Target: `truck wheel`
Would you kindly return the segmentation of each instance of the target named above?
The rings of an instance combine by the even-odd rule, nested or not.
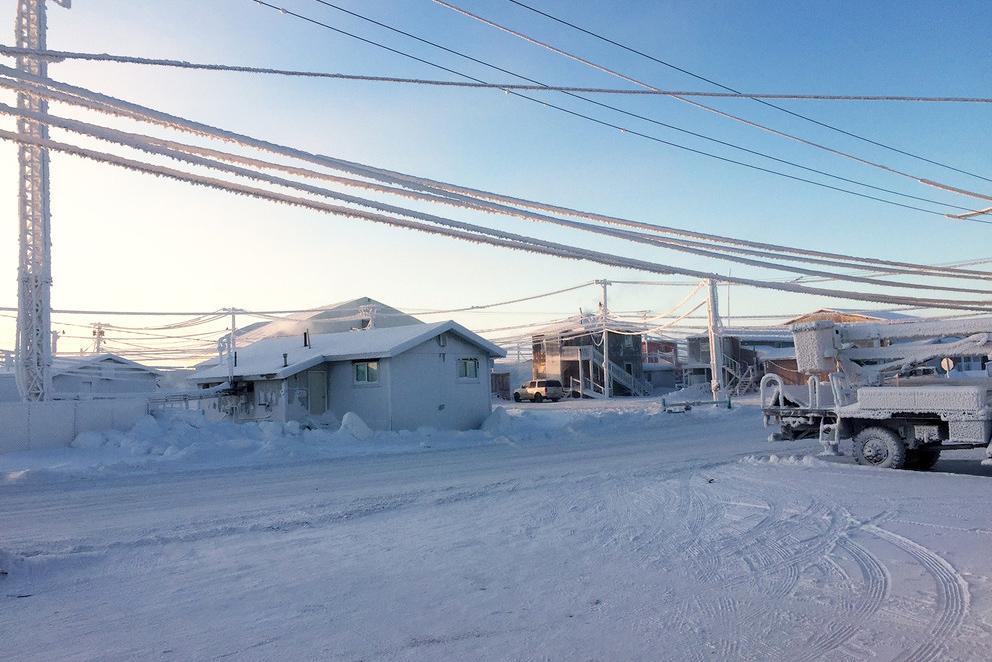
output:
[[[543,401],[543,395],[540,393],[535,393],[533,397],[533,402],[535,403],[539,403]]]
[[[906,468],[919,471],[928,471],[932,469],[939,460],[941,452],[940,448],[923,448],[909,451],[906,463]]]
[[[882,427],[875,426],[866,428],[855,436],[853,446],[853,453],[857,464],[886,468],[901,469],[906,465],[907,457],[907,446],[895,431]]]
[[[518,403],[521,402],[521,397],[519,393],[518,392],[514,392],[513,396],[513,400]]]

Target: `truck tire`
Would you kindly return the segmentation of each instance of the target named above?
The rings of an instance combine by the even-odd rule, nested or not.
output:
[[[941,448],[919,448],[908,452],[906,464],[906,468],[919,471],[930,471],[940,459]]]
[[[521,397],[519,393],[518,392],[514,392],[513,396],[513,400],[518,403],[521,402]]]
[[[853,444],[853,452],[855,459],[858,464],[883,468],[900,469],[906,467],[907,455],[907,448],[905,443],[895,431],[884,427],[874,426],[864,429],[855,436]]]
[[[535,403],[541,403],[544,399],[543,395],[539,392],[533,395],[532,401]]]

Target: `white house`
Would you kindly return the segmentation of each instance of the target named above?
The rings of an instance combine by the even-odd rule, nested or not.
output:
[[[147,395],[156,392],[161,373],[157,370],[113,354],[103,353],[74,356],[61,356],[54,358],[52,366],[52,385],[57,399],[87,399],[103,397]],[[0,401],[16,401],[20,399],[16,384],[14,370],[0,370]]]
[[[493,358],[506,356],[504,350],[453,321],[428,324],[416,323],[393,327],[267,338],[237,350],[233,367],[225,362],[199,368],[189,380],[203,388],[225,384],[233,370],[232,394],[204,404],[217,410],[218,414],[241,420],[299,420],[331,413],[340,418],[349,411],[358,414],[372,429],[391,430],[420,428],[469,429],[478,427],[491,412],[490,370]]]

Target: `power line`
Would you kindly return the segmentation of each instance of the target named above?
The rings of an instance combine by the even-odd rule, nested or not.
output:
[[[816,288],[790,283],[781,283],[713,273],[631,258],[515,234],[459,221],[448,221],[448,228],[317,201],[185,172],[129,159],[51,140],[41,139],[0,130],[0,139],[42,147],[118,167],[287,205],[309,209],[345,218],[358,219],[460,240],[544,255],[660,274],[679,275],[752,285],[758,288],[818,295],[826,297],[900,305],[917,305],[946,309],[991,311],[992,305],[988,300],[929,299],[896,295]]]
[[[743,94],[738,90],[688,70],[629,46],[606,37],[594,31],[582,27],[524,3],[519,0],[508,0],[514,4],[595,38],[699,80],[706,82],[729,92]],[[803,120],[890,151],[956,172],[974,177],[992,183],[992,178],[987,177],[918,155],[851,132],[769,102],[756,95],[746,95],[757,102]]]
[[[836,186],[730,158],[670,141],[621,125],[604,120],[505,88],[500,88],[509,94],[605,127],[699,155],[820,187],[924,213],[946,216],[940,212],[902,203]],[[724,141],[569,92],[562,92],[569,96],[597,106],[705,140],[838,180],[899,196],[972,212],[971,208],[945,203],[895,191],[829,173]],[[485,83],[481,79],[340,29],[318,20],[269,3],[264,0],[253,0],[255,3],[394,53],[476,82]],[[322,0],[316,0],[320,4],[484,66],[544,86],[541,82],[518,73],[500,67],[429,40]],[[978,220],[970,217],[962,220]]]
[[[931,275],[984,278],[992,276],[989,272],[858,257],[751,241],[650,224],[562,207],[436,181],[299,150],[216,128],[50,79],[39,79],[15,70],[0,66],[0,72],[30,83],[19,83],[0,78],[0,85],[17,90],[25,90],[48,98],[86,107],[100,112],[149,122],[170,128],[295,158],[374,179],[433,194],[440,193],[451,198],[438,198],[434,201],[458,206],[468,199],[475,203],[497,201],[618,226],[678,236],[691,237],[800,255],[829,257],[872,265],[883,265]],[[495,205],[490,211],[531,218],[515,207]],[[536,215],[536,220],[543,220],[543,215]]]
[[[992,200],[990,196],[948,185],[902,171],[892,167],[834,148],[813,141],[718,109],[688,98],[674,96],[674,98],[717,115],[799,143],[820,150],[930,186],[962,195],[988,200]],[[436,4],[501,31],[594,69],[648,89],[658,89],[650,84],[547,43],[491,20],[470,12],[445,0],[432,0]]]
[[[914,95],[855,95],[796,93],[721,92],[690,90],[642,89],[508,83],[493,83],[354,74],[209,63],[199,63],[181,60],[97,53],[17,48],[0,44],[0,54],[13,56],[28,55],[53,61],[75,60],[143,65],[197,70],[231,72],[368,82],[373,82],[474,89],[487,89],[556,92],[642,96],[676,96],[743,99],[771,99],[813,101],[957,103],[980,104],[992,104],[992,97],[936,96]]]
[[[832,273],[798,266],[783,265],[713,252],[718,251],[759,255],[769,259],[795,261],[795,257],[776,255],[761,251],[730,247],[708,246],[699,242],[667,239],[656,235],[615,229],[536,214],[534,220],[605,235],[640,243],[645,243],[683,252],[760,267],[812,276],[817,276],[881,286],[951,292],[986,294],[988,290],[980,289],[893,282],[865,276]],[[136,135],[104,128],[101,130],[86,130],[87,135],[94,135],[125,146],[235,175],[302,191],[384,212],[444,225],[452,225],[448,219],[430,214],[340,193],[323,188],[309,185],[208,159],[145,144]],[[50,125],[77,129],[82,128],[101,129],[88,124],[70,121],[49,114],[46,118]],[[24,111],[0,104],[0,113],[21,115]],[[806,262],[824,262],[838,266],[837,262],[807,258]]]

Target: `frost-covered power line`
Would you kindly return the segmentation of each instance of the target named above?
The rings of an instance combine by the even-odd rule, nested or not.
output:
[[[537,221],[590,232],[706,257],[809,276],[817,276],[886,287],[977,294],[986,294],[988,290],[983,289],[914,283],[904,283],[863,276],[832,273],[800,266],[775,264],[766,260],[789,260],[794,258],[754,250],[729,247],[709,246],[691,241],[666,239],[655,235],[610,228],[543,215],[531,215]],[[49,124],[87,133],[132,148],[266,183],[294,189],[351,204],[434,223],[450,224],[450,220],[432,214],[408,209],[282,178],[188,154],[150,145],[139,137],[54,116],[47,116]],[[0,113],[23,115],[23,111],[0,104]],[[756,254],[766,259],[759,260],[727,254],[727,252]],[[807,262],[825,262],[810,257]],[[828,261],[835,266],[844,266],[839,263]]]
[[[642,96],[676,96],[745,99],[766,99],[812,101],[899,102],[992,104],[992,97],[901,95],[787,93],[725,92],[690,90],[657,90],[620,88],[506,83],[493,83],[340,73],[213,63],[204,63],[164,58],[152,58],[117,54],[29,49],[0,45],[0,54],[13,56],[29,55],[55,62],[69,60],[121,63],[196,70],[245,73],[311,78],[323,78],[339,80],[457,88],[557,92]]]
[[[726,92],[746,96],[761,104],[810,123],[884,149],[956,172],[991,182],[991,178],[961,169],[860,135],[767,101],[769,97],[742,93],[734,88],[671,63],[625,44],[609,38],[593,30],[585,28],[548,12],[538,9],[519,0],[508,0],[514,4],[592,37],[636,55],[722,89]]]
[[[816,149],[925,184],[936,188],[966,196],[992,200],[992,197],[918,176],[805,138],[718,109],[686,97],[669,95],[673,98],[725,118]],[[641,80],[592,61],[491,20],[468,11],[446,0],[432,0],[437,4],[479,22],[606,74],[650,90],[661,89]]]
[[[738,160],[664,139],[627,126],[618,124],[509,89],[502,88],[506,93],[586,121],[627,134],[708,158],[785,178],[790,180],[924,213],[947,216],[941,212],[887,199],[766,167]],[[565,95],[602,108],[754,155],[841,181],[852,182],[859,186],[915,200],[928,199],[861,182],[789,161],[687,129],[571,92],[561,92]],[[258,4],[310,23],[416,61],[476,82],[486,82],[468,74],[338,28],[294,11],[260,0],[254,0]],[[322,0],[317,0],[322,4],[341,12],[465,59],[542,86],[542,82],[503,68],[374,19]],[[969,211],[974,210],[944,203],[936,203]]]
[[[36,139],[0,130],[0,139],[31,144],[124,168],[211,188],[331,214],[339,217],[364,220],[456,239],[567,259],[582,260],[610,266],[668,275],[680,275],[753,285],[758,288],[812,294],[826,297],[901,305],[919,305],[949,309],[991,311],[992,301],[934,299],[808,287],[791,283],[780,283],[712,273],[614,255],[501,231],[458,221],[448,221],[448,227],[427,224],[378,213],[330,204],[202,176],[54,141]]]
[[[519,207],[587,219],[622,227],[678,236],[699,238],[739,246],[746,246],[807,256],[833,258],[858,263],[871,264],[873,269],[897,268],[905,272],[968,278],[988,278],[989,272],[947,267],[935,267],[910,263],[851,256],[758,242],[656,225],[572,209],[460,186],[315,154],[226,131],[167,114],[74,86],[49,80],[42,85],[23,74],[1,66],[0,72],[28,80],[23,83],[0,78],[0,85],[18,90],[26,89],[44,97],[78,105],[105,113],[151,122],[166,127],[291,157],[365,177],[382,181],[433,196],[432,201],[478,208],[479,201],[499,204],[489,210],[544,221],[543,216],[522,213]]]

